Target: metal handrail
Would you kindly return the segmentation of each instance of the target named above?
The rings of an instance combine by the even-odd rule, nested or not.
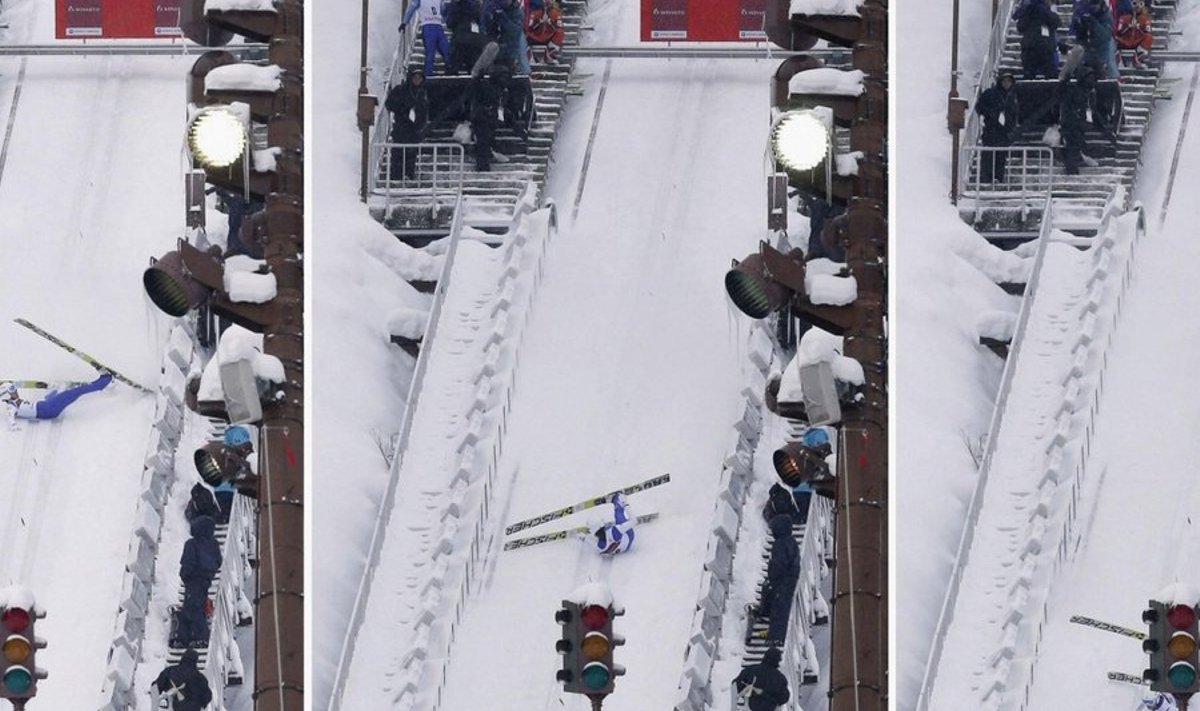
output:
[[[1048,146],[1015,146],[995,147],[976,145],[964,145],[962,151],[964,169],[960,171],[960,196],[974,198],[976,219],[986,206],[992,203],[1010,204],[1017,200],[1024,216],[1035,205],[1044,203],[1049,197],[1054,183],[1053,173],[1054,153]],[[1004,180],[985,182],[983,172],[984,158],[990,155],[995,160],[1002,157],[1007,164]]]
[[[804,539],[800,553],[800,574],[794,593],[789,619],[781,669],[791,689],[797,693],[803,683],[802,669],[809,669],[812,662],[809,653],[812,636],[814,600],[820,595],[820,582],[824,576],[825,566],[826,541],[832,515],[832,501],[815,493],[811,496]]]
[[[368,561],[360,580],[346,637],[340,653],[329,706],[330,711],[340,710],[348,671],[365,612],[367,599],[375,571],[378,565],[385,533],[395,501],[395,494],[413,423],[413,418],[423,390],[424,379],[437,333],[441,311],[450,288],[455,256],[461,239],[463,223],[459,197],[456,202],[445,261],[439,277],[404,411],[387,484],[369,545]]]
[[[1022,302],[1013,338],[1011,351],[1005,363],[996,403],[991,417],[986,446],[979,473],[963,527],[948,588],[939,615],[917,702],[917,711],[928,710],[937,667],[940,663],[945,637],[952,619],[952,611],[956,603],[963,572],[967,564],[996,445],[1013,379],[1019,361],[1023,342],[1039,286],[1038,282],[1045,261],[1053,217],[1053,201],[1047,196],[1045,204],[1037,252]]]
[[[999,0],[987,50],[983,58],[982,67],[973,95],[977,103],[979,95],[986,85],[985,77],[990,77],[994,72],[999,60],[1003,53],[1015,0]],[[978,144],[981,129],[980,120],[976,112],[969,110],[960,148],[960,165],[968,165],[964,161],[969,158],[967,149]],[[959,183],[955,188],[957,194],[962,195],[966,177],[960,172]]]
[[[244,678],[244,671],[240,651],[235,635],[239,617],[238,604],[244,595],[247,546],[247,526],[254,526],[255,518],[249,497],[239,495],[234,498],[222,554],[222,566],[219,574],[211,621],[210,637],[204,674],[213,692],[213,711],[223,711],[225,707],[222,691],[231,677]]]

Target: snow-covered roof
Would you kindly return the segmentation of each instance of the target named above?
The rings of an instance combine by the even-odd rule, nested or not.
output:
[[[607,607],[614,603],[612,592],[607,584],[600,582],[591,582],[580,586],[567,595],[566,600],[581,605],[588,605],[595,604]]]
[[[33,610],[36,603],[34,594],[31,589],[23,585],[15,584],[0,589],[0,607],[19,607],[29,610]]]

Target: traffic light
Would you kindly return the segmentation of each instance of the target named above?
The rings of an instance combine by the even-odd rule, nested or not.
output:
[[[230,446],[221,441],[212,441],[194,452],[194,464],[203,481],[214,488],[226,482],[232,483],[240,493],[253,498],[257,496],[258,478],[251,467],[247,458],[251,450],[245,448]]]
[[[1174,694],[1193,694],[1200,690],[1198,647],[1197,640],[1199,635],[1196,606],[1182,603],[1170,605],[1150,600],[1149,607],[1143,614],[1143,620],[1150,625],[1149,633],[1142,648],[1151,655],[1150,666],[1144,673],[1144,679],[1150,682],[1152,690]]]
[[[0,674],[0,698],[12,700],[33,698],[37,693],[36,680],[46,678],[46,672],[38,669],[35,662],[36,650],[46,646],[45,641],[37,638],[34,632],[35,620],[46,615],[31,604],[27,606],[11,605],[3,608],[0,614],[0,627],[4,633],[3,650],[3,670]]]
[[[752,318],[761,319],[789,304],[793,312],[819,327],[836,335],[840,335],[851,326],[852,313],[848,307],[812,304],[806,296],[805,283],[806,269],[802,254],[798,249],[786,254],[775,249],[765,242],[760,242],[760,251],[739,262],[735,261],[725,277],[725,288],[731,300],[744,313]]]
[[[625,612],[611,605],[589,604],[582,605],[563,600],[563,608],[556,615],[556,619],[563,627],[562,638],[556,644],[557,651],[564,655],[563,668],[557,672],[556,678],[564,684],[564,691],[592,696],[602,696],[614,692],[615,677],[625,674],[624,669],[613,662],[613,649],[624,643],[624,639],[613,633],[613,619]]]

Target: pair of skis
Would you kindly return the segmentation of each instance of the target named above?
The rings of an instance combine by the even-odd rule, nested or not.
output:
[[[78,357],[100,371],[110,373],[113,378],[138,390],[149,393],[154,391],[135,382],[129,378],[98,361],[90,355],[75,348],[52,334],[23,318],[16,318],[15,322]],[[42,387],[49,385],[43,381],[17,381],[20,388],[22,382],[38,383],[38,385],[27,385],[23,387]]]
[[[589,498],[568,506],[510,524],[505,530],[507,536],[535,526],[608,503],[613,495],[620,493],[628,496],[669,482],[671,474],[667,473],[601,496]],[[584,534],[589,530],[585,525],[551,532],[546,534],[511,540],[505,543],[504,550],[511,550],[557,540],[562,540],[574,534]],[[657,519],[658,513],[649,513],[635,518],[635,523],[643,523]]]
[[[1073,615],[1069,621],[1078,624],[1140,640],[1144,640],[1148,636],[1145,632],[1080,615]],[[1109,671],[1105,674],[1110,681],[1140,685],[1145,685],[1146,683],[1140,674],[1132,674],[1116,671]]]

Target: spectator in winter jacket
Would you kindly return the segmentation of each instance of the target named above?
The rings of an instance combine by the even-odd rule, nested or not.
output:
[[[535,117],[535,103],[530,82],[523,78],[512,79],[511,77],[504,81],[502,104],[505,126],[511,129],[519,140],[526,141],[528,137],[528,127]]]
[[[496,59],[497,63],[507,66],[515,73],[529,74],[528,52],[525,34],[525,14],[520,0],[486,0],[483,10],[483,18],[482,25],[485,37],[497,41],[500,47],[500,52]]]
[[[785,515],[779,515],[770,520],[769,527],[773,536],[767,571],[767,578],[763,588],[759,612],[769,617],[767,636],[768,643],[781,646],[786,639],[788,620],[800,569],[799,548],[792,534],[792,519]]]
[[[1056,34],[1061,22],[1057,12],[1052,8],[1047,0],[1022,0],[1014,12],[1013,17],[1017,22],[1017,28],[1021,35],[1021,58],[1024,78],[1054,78],[1057,74],[1058,68],[1055,54],[1057,45]]]
[[[556,64],[560,49],[565,40],[565,33],[557,0],[530,0],[528,17],[525,32],[530,48],[530,54],[534,53],[532,47],[542,47],[542,61],[547,64]]]
[[[476,171],[490,171],[496,129],[499,121],[498,116],[503,96],[504,84],[507,80],[508,75],[506,71],[493,70],[492,75],[487,77],[482,76],[473,78],[468,86],[466,99],[470,107],[469,112],[472,133],[474,137]]]
[[[996,148],[1004,148],[1012,145],[1020,113],[1015,90],[1015,77],[1010,71],[1001,71],[993,87],[982,93],[974,110],[982,117],[981,145],[985,147]],[[1002,151],[982,151],[980,158],[980,183],[1004,182],[1006,173],[1007,152]]]
[[[203,483],[197,483],[191,488],[189,501],[184,510],[185,517],[189,522],[200,516],[207,516],[215,520],[219,518],[220,509],[212,492]]]
[[[1085,132],[1086,125],[1095,121],[1095,91],[1097,76],[1096,68],[1086,62],[1079,64],[1077,68],[1067,76],[1060,80],[1058,91],[1059,119],[1063,144],[1063,154],[1066,174],[1078,174],[1080,167],[1084,162]]]
[[[777,516],[788,516],[793,523],[804,523],[802,516],[806,516],[806,511],[803,515],[800,509],[792,495],[792,491],[780,483],[776,483],[771,486],[768,495],[768,499],[763,510],[764,517],[768,522]]]
[[[635,540],[634,518],[622,493],[618,492],[611,496],[610,501],[614,510],[614,519],[612,523],[593,524],[593,530],[594,542],[599,553],[603,555],[614,555],[628,551]]]
[[[400,32],[404,31],[408,24],[416,14],[419,19],[424,49],[424,70],[426,76],[433,76],[435,54],[441,54],[444,66],[449,66],[449,46],[444,29],[442,13],[442,0],[413,0],[411,4],[403,17],[400,27]]]
[[[208,598],[208,590],[221,565],[222,557],[219,545],[214,537],[215,522],[211,517],[199,516],[191,522],[192,537],[185,543],[180,566],[180,576],[184,589],[184,600],[178,615],[178,627],[173,646],[207,646],[209,631],[207,616],[205,612],[205,603]]]
[[[1123,57],[1133,55],[1129,61],[1137,68],[1143,68],[1153,44],[1153,36],[1151,30],[1151,19],[1144,0],[1119,0],[1116,9],[1117,18],[1115,31],[1116,41]]]
[[[197,668],[198,654],[194,649],[187,649],[182,654],[176,665],[166,667],[152,683],[156,690],[165,697],[172,711],[200,711],[206,708],[213,698],[207,679]]]
[[[482,10],[477,0],[447,0],[443,7],[446,28],[451,32],[450,43],[450,56],[448,74],[462,74],[469,73],[487,41],[480,31],[480,18]]]
[[[0,382],[0,404],[3,404],[7,413],[10,429],[17,429],[16,419],[53,419],[59,416],[66,407],[85,394],[102,390],[112,381],[112,374],[104,372],[92,382],[75,386],[62,391],[53,390],[40,400],[36,402],[21,399],[16,384],[10,381]]]
[[[392,115],[391,139],[392,143],[411,144],[419,143],[428,120],[429,108],[429,101],[424,81],[425,76],[422,69],[415,67],[410,69],[404,82],[392,88],[385,101],[385,107]],[[402,175],[406,180],[416,178],[416,165],[418,149],[412,146],[405,148],[392,147],[389,169],[389,179],[396,180]]]
[[[1107,0],[1076,0],[1072,17],[1071,30],[1078,44],[1085,48],[1085,61],[1102,68],[1103,74],[1099,78],[1117,79],[1119,75],[1116,59],[1116,49],[1113,18]]]
[[[781,651],[775,647],[769,647],[765,653],[760,663],[743,669],[733,681],[739,695],[747,699],[747,705],[750,711],[775,711],[790,700],[790,693],[786,679],[778,669],[781,658]]]

